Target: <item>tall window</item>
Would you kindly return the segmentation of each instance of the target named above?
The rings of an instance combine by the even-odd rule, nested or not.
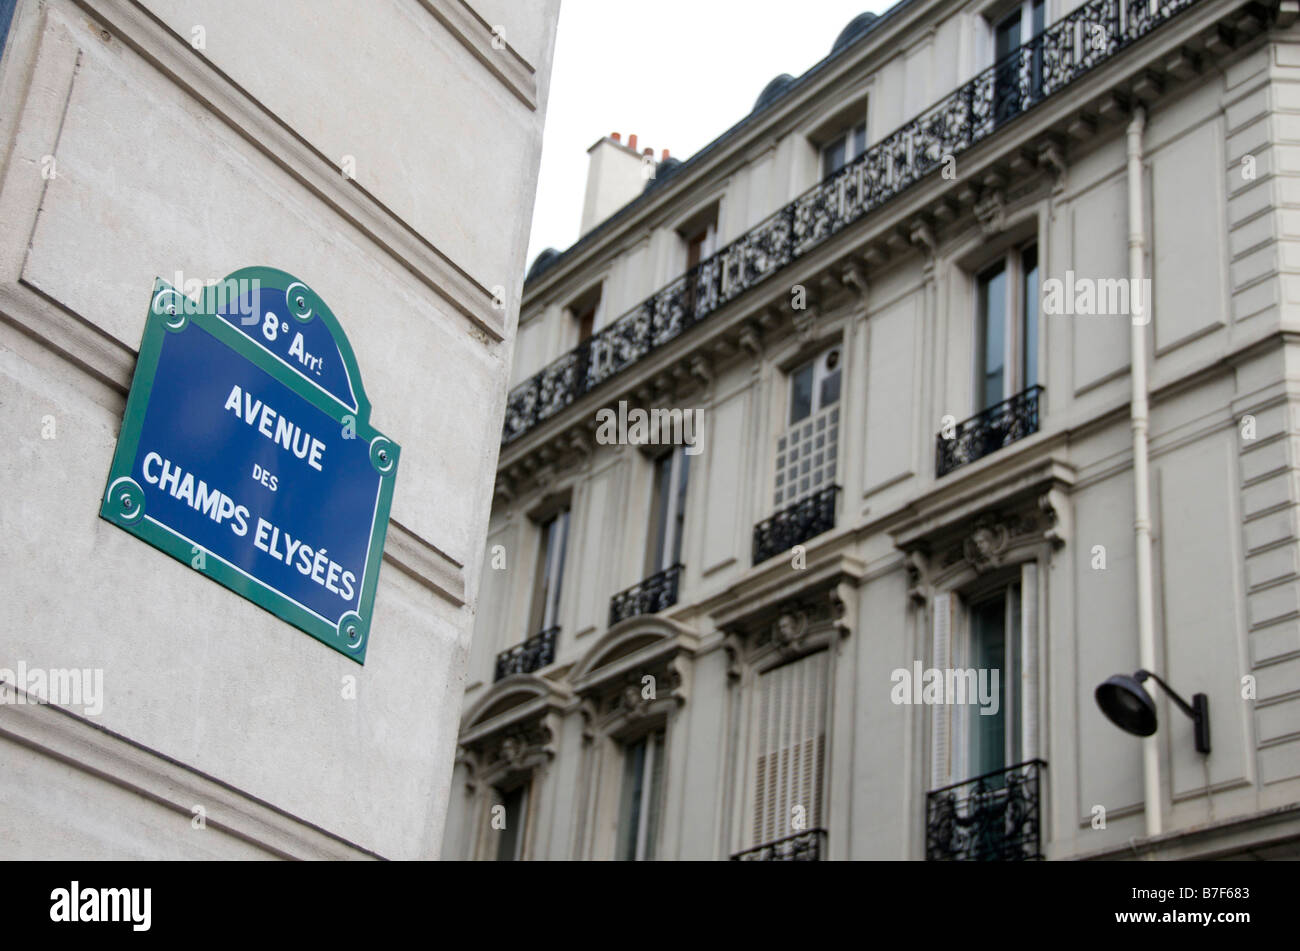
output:
[[[993,23],[994,59],[995,65],[994,112],[996,120],[1000,122],[1013,117],[1039,97],[1041,90],[1042,64],[1042,41],[1034,42],[1043,32],[1045,25],[1045,0],[1023,0]],[[1024,44],[1028,48],[1018,58],[1010,55]]]
[[[777,437],[776,470],[774,489],[774,503],[777,508],[785,507],[835,483],[838,446],[839,401],[842,375],[840,346],[834,346],[790,373],[787,415],[788,428]]]
[[[1004,769],[1019,762],[1020,720],[1017,693],[1020,680],[1021,608],[1021,589],[1018,581],[970,605],[969,614],[969,646],[970,666],[977,671],[998,671],[997,712],[985,714],[974,708],[969,711],[967,736],[969,773],[972,777]]]
[[[934,706],[930,713],[930,789],[935,789],[1008,769],[1038,756],[1038,663],[1041,628],[1038,606],[1040,587],[1038,563],[1029,561],[967,594],[946,591],[936,593],[932,602],[932,667],[959,675],[964,698],[952,697],[955,702]],[[1003,783],[994,776],[985,785],[984,789],[999,789]],[[991,676],[997,671],[996,686]]]
[[[845,131],[822,148],[822,178],[829,177],[866,152],[866,124],[865,120]]]
[[[1038,315],[1039,305],[1037,248],[1030,246],[1010,253],[978,276],[977,386],[976,408],[982,411],[1038,383]]]
[[[655,847],[662,801],[664,750],[664,731],[657,731],[625,746],[617,854],[619,860],[652,860],[655,856]]]
[[[752,846],[759,846],[820,827],[824,779],[827,654],[821,651],[760,674],[758,679],[755,726],[755,758]]]
[[[672,567],[680,562],[683,535],[685,524],[685,508],[690,462],[684,446],[659,457],[655,463],[654,494],[652,504],[649,543],[647,553],[647,575],[653,575]]]
[[[505,791],[497,789],[497,807],[503,810],[504,828],[496,830],[497,837],[496,861],[516,861],[522,857],[528,798],[528,784],[524,783]]]
[[[559,604],[565,560],[569,511],[564,508],[541,525],[541,540],[533,590],[533,600],[530,615],[530,636],[557,626]]]

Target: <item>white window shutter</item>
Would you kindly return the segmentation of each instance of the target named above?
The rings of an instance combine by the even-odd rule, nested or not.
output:
[[[755,786],[752,844],[758,846],[819,827],[824,779],[825,739],[825,708],[827,684],[826,652],[822,651],[764,673],[759,677],[757,698]],[[796,806],[802,807],[804,822],[802,830],[792,826]]]
[[[952,765],[951,746],[952,737],[951,706],[944,704],[930,706],[931,720],[931,789],[943,787],[951,782]],[[953,596],[949,593],[937,593],[932,600],[932,644],[930,666],[943,671],[951,666],[952,642],[952,622]]]
[[[1038,566],[1036,562],[1027,562],[1021,568],[1020,675],[1019,707],[1021,730],[1021,759],[1027,761],[1038,757],[1038,726],[1037,722],[1038,700]]]

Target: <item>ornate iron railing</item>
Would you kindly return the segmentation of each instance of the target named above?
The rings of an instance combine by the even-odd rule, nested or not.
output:
[[[804,832],[751,849],[731,855],[731,861],[817,861],[822,859],[826,830],[818,828]]]
[[[1201,0],[1091,0],[939,101],[841,169],[654,294],[638,306],[509,392],[501,442],[508,443],[618,374],[847,227],[865,217],[994,132]]]
[[[496,660],[494,681],[498,681],[507,676],[520,673],[531,673],[547,666],[555,660],[556,641],[560,628],[556,626],[539,632],[520,644],[498,654]]]
[[[754,526],[752,548],[753,564],[758,564],[833,528],[835,524],[836,497],[840,486],[829,486],[780,511]]]
[[[1047,763],[1036,759],[930,792],[927,797],[927,861],[998,861],[1043,859],[1041,840],[1040,775]]]
[[[950,436],[941,431],[936,438],[936,477],[941,477],[959,467],[977,460],[1038,431],[1040,418],[1040,396],[1045,388],[1035,385],[956,425],[954,432]]]
[[[611,597],[608,622],[610,627],[627,618],[663,611],[677,603],[679,581],[684,566],[678,563]]]

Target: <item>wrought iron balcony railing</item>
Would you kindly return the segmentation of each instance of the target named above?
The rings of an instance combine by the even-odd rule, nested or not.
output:
[[[610,627],[627,618],[663,611],[677,603],[679,581],[684,566],[678,563],[611,597],[608,622]]]
[[[1044,387],[1034,386],[1011,397],[958,424],[953,435],[949,437],[942,432],[936,437],[936,477],[941,477],[961,466],[976,461],[1014,442],[1037,432],[1039,428],[1039,403]]]
[[[1043,859],[1041,841],[1040,774],[1048,765],[1041,760],[1033,760],[930,792],[927,797],[927,861],[1010,861]]]
[[[805,498],[756,525],[753,532],[752,555],[754,566],[833,528],[835,524],[836,497],[840,486],[829,486]]]
[[[751,849],[731,855],[731,861],[815,861],[822,860],[826,830],[818,828],[804,832]]]
[[[498,654],[496,660],[494,681],[498,681],[507,676],[522,673],[531,673],[547,666],[555,660],[556,641],[560,628],[556,626],[539,632],[520,644]]]
[[[847,227],[870,214],[965,151],[1201,0],[1091,0],[973,78],[836,172],[703,261],[577,347],[510,391],[501,441],[507,444],[656,350]]]

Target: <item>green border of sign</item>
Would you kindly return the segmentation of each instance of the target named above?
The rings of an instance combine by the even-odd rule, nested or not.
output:
[[[352,420],[357,439],[370,443],[370,461],[380,475],[380,489],[357,612],[347,613],[333,626],[268,585],[244,573],[206,550],[202,568],[194,569],[363,665],[364,661],[401,447],[369,425],[370,409],[354,354],[337,319],[320,297],[303,282],[283,271],[266,267],[249,267],[234,272],[215,285],[207,285],[199,302],[159,278],[154,287],[118,442],[107,482],[99,516],[191,567],[200,549],[189,538],[144,517],[144,494],[131,475],[165,337],[194,327],[208,333],[329,416],[343,428]],[[288,310],[301,322],[322,319],[339,351],[357,404],[355,409],[323,390],[217,314],[222,290],[232,281],[258,282],[261,294],[294,291]]]

